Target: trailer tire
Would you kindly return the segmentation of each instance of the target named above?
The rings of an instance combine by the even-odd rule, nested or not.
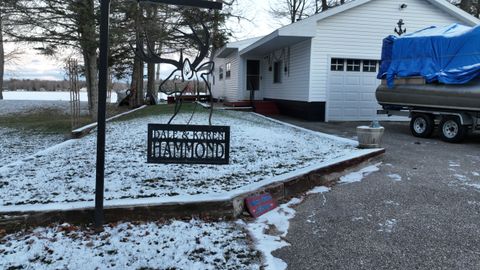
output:
[[[451,143],[458,143],[462,141],[465,137],[468,129],[467,126],[462,125],[460,120],[458,117],[454,116],[443,116],[441,121],[440,124],[440,136],[443,141]]]
[[[410,129],[413,136],[423,138],[430,138],[434,130],[435,124],[433,116],[429,114],[418,113],[413,115],[411,120],[410,123]]]

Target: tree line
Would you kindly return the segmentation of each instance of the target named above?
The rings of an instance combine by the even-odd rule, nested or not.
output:
[[[223,11],[212,11],[153,4],[141,4],[137,1],[125,0],[112,1],[110,21],[110,38],[109,71],[112,77],[118,80],[131,78],[130,88],[135,90],[129,103],[133,108],[143,104],[144,90],[144,77],[147,82],[147,92],[155,96],[155,65],[144,63],[135,53],[134,48],[138,49],[139,40],[143,41],[148,34],[148,47],[152,48],[156,55],[168,56],[177,55],[181,52],[187,55],[195,55],[194,45],[191,41],[179,38],[174,33],[200,28],[202,24],[206,24],[211,30],[211,38],[210,55],[225,44],[230,34],[225,23],[228,17],[235,16],[232,11],[233,0],[225,3]],[[89,107],[93,119],[97,119],[98,89],[98,65],[100,5],[100,0],[1,0],[0,5],[0,100],[2,96],[4,67],[6,58],[3,43],[8,42],[29,44],[36,50],[45,55],[58,55],[64,53],[66,49],[75,51],[80,57],[83,63],[81,67],[81,74],[85,79],[85,84],[88,93]],[[148,74],[143,74],[145,65],[147,65]]]
[[[7,89],[15,91],[19,90],[34,91],[69,91],[70,86],[70,82],[67,80],[51,80],[29,79],[12,79],[8,80],[5,80],[3,85],[4,89]],[[121,90],[125,90],[129,87],[127,84],[119,82],[113,82],[112,87],[113,91]],[[84,88],[86,89],[86,81],[79,81],[79,85],[80,89]]]

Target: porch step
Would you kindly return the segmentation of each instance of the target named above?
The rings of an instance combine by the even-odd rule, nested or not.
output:
[[[237,108],[242,109],[252,109],[252,105],[255,112],[260,114],[269,115],[275,115],[280,113],[278,108],[275,102],[271,101],[254,101],[253,104],[249,101],[237,101],[233,102],[223,102],[224,106],[229,107],[233,109]]]
[[[223,102],[224,106],[229,107],[251,107],[251,105],[252,105],[250,101],[237,101],[233,102]]]
[[[254,102],[254,108],[256,113],[267,115],[275,115],[280,114],[279,110],[275,102],[271,101],[258,101]]]

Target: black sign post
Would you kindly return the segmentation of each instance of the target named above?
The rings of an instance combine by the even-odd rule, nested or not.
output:
[[[95,220],[95,227],[100,228],[104,223],[104,213],[103,208],[104,204],[104,180],[105,158],[105,140],[106,118],[106,101],[107,89],[108,67],[109,33],[110,0],[101,0],[100,7],[101,14],[100,23],[100,29],[99,78],[98,89],[99,93],[98,108],[97,149],[96,172],[95,210],[94,216]],[[138,0],[139,3],[145,2],[183,6],[187,6],[211,9],[222,9],[222,1],[200,0]]]

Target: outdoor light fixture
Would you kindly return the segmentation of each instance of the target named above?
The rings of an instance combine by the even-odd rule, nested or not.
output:
[[[400,5],[400,10],[406,9],[408,6],[408,5],[404,3]]]

